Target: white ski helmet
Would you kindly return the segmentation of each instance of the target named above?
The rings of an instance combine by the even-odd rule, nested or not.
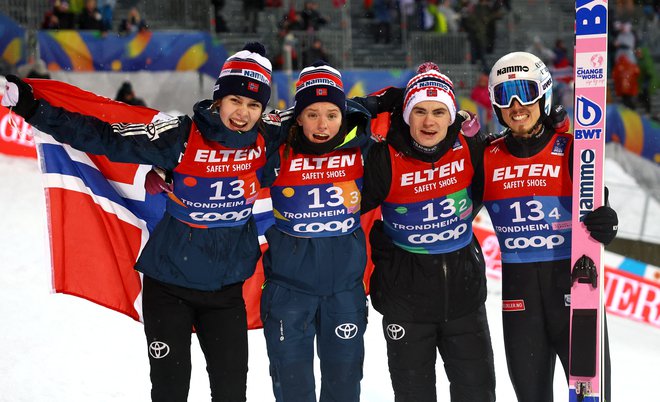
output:
[[[528,105],[540,100],[539,104],[542,120],[549,115],[552,104],[552,90],[553,82],[548,68],[541,59],[531,53],[523,52],[512,52],[500,58],[493,66],[489,75],[488,88],[492,107],[500,123],[507,127],[502,117],[501,108],[509,108],[514,97],[523,105]]]

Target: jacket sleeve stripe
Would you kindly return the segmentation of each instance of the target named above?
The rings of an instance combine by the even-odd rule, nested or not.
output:
[[[144,136],[148,137],[150,141],[154,141],[160,137],[160,134],[177,127],[180,125],[179,119],[175,118],[169,120],[156,122],[148,124],[115,123],[112,126],[114,132],[122,136]]]

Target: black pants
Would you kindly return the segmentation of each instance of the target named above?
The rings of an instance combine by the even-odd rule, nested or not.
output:
[[[437,401],[435,372],[437,349],[443,360],[447,377],[450,383],[451,402],[495,402],[495,377],[492,347],[485,308],[483,304],[478,310],[461,318],[441,323],[427,323],[393,322],[383,317],[383,329],[387,343],[388,363],[396,402],[433,402]]]
[[[242,283],[230,285],[218,291],[202,291],[180,287],[163,283],[145,276],[143,282],[143,317],[151,370],[150,374],[152,385],[151,397],[153,402],[186,402],[188,395],[191,371],[191,334],[194,327],[207,364],[213,402],[244,402],[246,398],[247,365],[248,361],[247,324],[245,305],[242,296]]]
[[[503,269],[502,288],[503,310],[503,329],[505,349],[509,374],[518,402],[552,402],[555,363],[558,356],[568,381],[569,350],[570,290],[570,261],[556,261],[525,264],[504,264]],[[605,326],[605,354],[604,358],[605,400],[610,402],[610,361],[607,331]]]

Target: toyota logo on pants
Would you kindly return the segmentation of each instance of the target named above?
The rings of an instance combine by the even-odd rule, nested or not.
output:
[[[169,354],[170,348],[165,342],[155,341],[149,344],[149,354],[155,359],[160,359],[165,357]]]
[[[358,331],[358,326],[353,323],[345,323],[338,325],[335,329],[335,334],[341,339],[347,340],[353,338],[357,335]]]
[[[386,328],[387,335],[390,339],[394,340],[398,340],[402,339],[405,335],[405,330],[401,325],[397,324],[388,324]]]

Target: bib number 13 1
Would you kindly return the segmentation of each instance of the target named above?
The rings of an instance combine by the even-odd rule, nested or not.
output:
[[[217,200],[234,199],[243,198],[245,194],[245,180],[238,179],[228,183],[227,189],[228,194],[223,194],[223,190],[225,182],[224,181],[220,181],[213,183],[210,187],[215,189],[215,195],[209,198],[211,200]],[[249,195],[254,195],[256,192],[256,182],[251,182],[249,186],[250,191]]]

